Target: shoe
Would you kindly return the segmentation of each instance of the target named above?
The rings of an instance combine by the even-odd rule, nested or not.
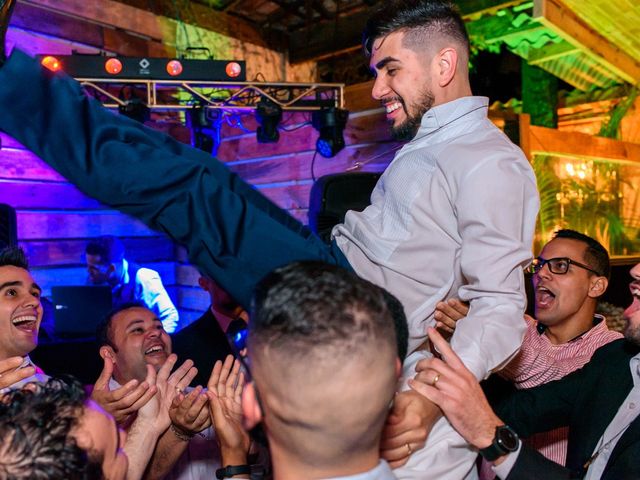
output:
[[[4,62],[6,58],[6,54],[5,47],[6,49],[5,40],[6,34],[12,13],[16,3],[16,0],[0,0],[0,62]]]

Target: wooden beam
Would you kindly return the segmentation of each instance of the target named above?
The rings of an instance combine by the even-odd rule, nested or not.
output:
[[[191,2],[188,11],[176,11],[174,0],[154,0],[154,12],[146,11],[148,4],[147,0],[124,0],[120,1],[108,0],[93,1],[79,0],[20,0],[20,3],[29,4],[101,25],[118,28],[147,38],[159,41],[166,40],[166,30],[170,24],[166,20],[181,21],[214,32],[257,45],[267,46],[259,31],[252,25],[236,16],[214,10],[209,7]]]
[[[530,155],[541,154],[589,159],[590,160],[640,162],[640,144],[621,141],[575,132],[569,132],[530,125],[529,130],[527,149]]]
[[[568,55],[574,54],[581,51],[580,49],[573,44],[566,41],[561,41],[563,42],[550,44],[538,49],[533,49],[528,53],[527,62],[531,65],[539,66],[543,63],[561,58]]]
[[[549,27],[566,40],[582,50],[600,63],[606,65],[608,69],[628,82],[635,84],[640,83],[640,63],[610,42],[607,38],[601,35],[583,21],[570,9],[559,0],[534,0],[534,18]]]
[[[362,32],[371,13],[371,9],[364,9],[349,15],[340,16],[335,20],[317,25],[310,31],[303,29],[293,32],[290,37],[289,58],[292,63],[296,63],[325,57],[330,53],[358,47],[361,43],[362,37]],[[459,0],[455,2],[464,18],[469,18],[479,12],[488,12],[520,3],[524,0]]]

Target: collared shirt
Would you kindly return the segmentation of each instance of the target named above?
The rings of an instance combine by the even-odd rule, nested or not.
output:
[[[605,469],[607,463],[617,443],[631,423],[637,418],[640,413],[640,354],[638,354],[630,360],[630,368],[633,381],[633,387],[624,401],[619,408],[617,413],[606,429],[596,446],[593,453],[597,455],[589,467],[585,480],[593,480],[600,479]]]
[[[114,305],[135,300],[144,303],[149,309],[153,311],[162,322],[164,328],[167,333],[174,333],[179,319],[178,313],[165,288],[158,272],[147,268],[139,268],[136,274],[133,298],[120,298],[124,286],[130,283],[131,279],[129,273],[129,264],[126,259],[123,259],[123,277],[121,282],[113,288],[112,292],[114,300]]]
[[[29,377],[26,378],[0,390],[0,394],[5,394],[12,390],[16,390],[21,388],[29,383],[45,383],[50,377],[45,374],[33,363],[28,355],[24,357],[23,363],[15,370],[19,370],[30,366],[35,369],[35,373]]]
[[[323,479],[326,480],[397,480],[393,473],[390,467],[386,461],[381,460],[379,464],[374,468],[366,472],[354,475],[346,476],[334,477]]]
[[[594,327],[568,342],[561,344],[553,344],[545,334],[538,331],[538,322],[526,314],[524,318],[527,324],[527,331],[521,348],[516,357],[498,374],[514,384],[517,389],[527,389],[562,378],[588,363],[596,350],[602,346],[623,337],[620,333],[608,329],[605,318],[601,315],[594,314]],[[565,464],[566,460],[568,436],[568,427],[562,427],[550,431],[536,434],[526,439],[524,443],[537,450],[547,458],[561,465]],[[482,461],[481,478],[493,478],[491,466],[488,462]]]
[[[518,355],[498,374],[515,384],[516,388],[521,389],[531,388],[551,381],[557,380],[582,367],[589,362],[595,351],[602,346],[615,340],[622,338],[622,334],[608,329],[603,315],[596,314],[594,320],[594,326],[586,332],[568,342],[560,344],[553,344],[546,335],[537,330],[538,322],[526,315],[527,331]]]
[[[371,196],[371,205],[362,212],[348,211],[344,224],[334,227],[333,234],[338,245],[354,269],[360,276],[386,288],[401,300],[408,318],[410,331],[410,352],[419,347],[425,339],[427,327],[435,325],[434,315],[436,302],[454,297],[472,302],[468,316],[459,322],[451,345],[477,378],[484,378],[492,370],[500,366],[518,350],[526,328],[521,320],[526,304],[523,270],[531,260],[531,247],[539,201],[534,173],[523,153],[487,118],[488,99],[483,97],[465,97],[432,108],[423,116],[421,126],[415,138],[401,149],[382,175]]]
[[[633,387],[624,401],[620,406],[616,415],[609,424],[596,446],[592,455],[597,455],[589,467],[584,480],[597,480],[601,478],[610,457],[617,443],[631,423],[637,418],[640,413],[640,354],[631,358],[629,366],[633,380]],[[506,478],[515,464],[521,449],[519,448],[516,452],[509,454],[505,460],[499,465],[494,468],[494,472],[501,478]]]

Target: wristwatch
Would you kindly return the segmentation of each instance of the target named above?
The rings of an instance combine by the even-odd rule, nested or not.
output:
[[[479,450],[480,455],[485,459],[490,462],[495,460],[502,456],[515,451],[520,447],[520,440],[515,431],[506,425],[497,426],[496,429],[494,438],[491,445],[483,449]]]
[[[251,465],[238,465],[234,466],[228,465],[228,466],[216,470],[216,478],[220,480],[242,474],[251,474]]]

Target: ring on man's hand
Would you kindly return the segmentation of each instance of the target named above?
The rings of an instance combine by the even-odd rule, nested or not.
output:
[[[440,373],[436,374],[431,383],[431,386],[436,387],[436,385],[440,378]]]
[[[176,386],[175,389],[177,394],[181,394],[183,393],[183,389],[179,388],[181,387]]]
[[[408,450],[408,454],[410,455],[414,452],[413,451],[409,443],[407,443],[406,446]]]

